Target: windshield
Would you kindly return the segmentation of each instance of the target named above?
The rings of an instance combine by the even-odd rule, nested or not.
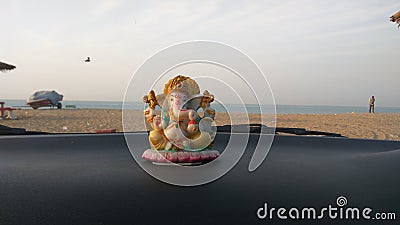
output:
[[[259,2],[252,4],[236,2],[229,5],[210,2],[140,2],[127,1],[79,2],[65,1],[61,4],[49,1],[42,4],[36,2],[24,1],[3,3],[1,17],[5,21],[13,21],[3,26],[5,31],[0,40],[3,44],[0,67],[0,134],[107,133],[148,131],[150,124],[146,111],[152,102],[142,99],[153,89],[156,95],[164,93],[170,97],[172,92],[165,92],[164,88],[169,80],[181,74],[193,78],[199,85],[199,91],[195,96],[206,96],[205,91],[214,98],[209,107],[215,110],[215,126],[250,124],[257,124],[273,128],[277,135],[311,135],[400,141],[400,105],[398,86],[400,82],[397,65],[399,46],[395,44],[400,31],[388,18],[398,10],[391,2],[366,2],[356,13],[348,1],[337,2],[335,7],[328,7],[322,2],[314,2],[312,8],[293,0],[286,3]],[[214,53],[219,47],[180,51],[174,55],[161,61],[151,62],[157,54],[169,48],[193,40],[208,40],[231,47],[247,56],[257,65],[257,69],[246,72],[231,69],[236,66],[245,66],[247,59],[239,59],[230,65],[220,65],[225,60],[236,57],[235,53],[225,55],[221,60],[197,57],[205,62],[189,65],[167,64],[184,55]],[[171,69],[167,71],[148,72],[147,76],[135,80],[135,76],[146,62],[152,63],[155,69],[162,64]],[[205,117],[208,107],[198,105],[195,112],[201,117]],[[162,103],[160,103],[154,115],[163,116]],[[124,124],[123,113],[129,114],[129,124]],[[255,77],[258,69],[264,75],[263,80]],[[188,102],[196,94],[188,93],[184,100]],[[178,110],[189,110],[183,102]],[[398,22],[398,17],[391,17],[392,22]],[[259,95],[265,91],[269,97]]]

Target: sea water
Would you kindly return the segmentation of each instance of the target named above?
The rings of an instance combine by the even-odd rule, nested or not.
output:
[[[363,113],[368,112],[368,105],[364,106],[332,106],[310,105],[276,105],[276,114],[328,114],[355,113]],[[123,102],[117,101],[80,101],[66,100],[62,102],[64,109],[66,105],[74,105],[78,109],[123,109],[121,108],[129,109],[142,110],[146,107],[144,103],[136,102],[131,102],[123,104]],[[261,111],[264,113],[274,113],[274,106],[268,105],[259,106],[255,104],[248,104],[244,105],[238,104],[227,104],[223,105],[216,103],[212,103],[212,107],[218,112],[225,112],[227,111],[235,113],[245,113],[246,111],[249,113],[260,113]],[[0,99],[0,101],[5,102],[7,107],[13,107],[30,109],[25,100],[14,100]],[[381,107],[378,105],[375,106],[375,112],[380,113],[400,113],[400,107]]]

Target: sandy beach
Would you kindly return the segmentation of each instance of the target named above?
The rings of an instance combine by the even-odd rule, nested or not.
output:
[[[351,138],[358,138],[400,141],[400,113],[379,113],[375,114],[361,113],[353,113],[349,114],[283,114],[277,115],[276,122],[276,127],[299,128],[304,128],[309,130],[336,133]],[[51,109],[46,109],[42,110],[15,110],[16,120],[0,120],[1,125],[17,128],[24,128],[29,131],[38,131],[54,133],[94,133],[98,130],[111,129],[115,129],[119,132],[123,132],[122,119],[122,111],[109,109],[65,109],[61,110]],[[132,110],[127,112],[132,120],[128,122],[126,128],[130,131],[140,131],[144,130],[143,115],[141,111]],[[219,112],[216,117],[217,125],[230,124],[230,119],[228,115]],[[239,118],[234,123],[242,123],[246,121],[244,115],[235,115],[232,117]],[[259,122],[259,117],[254,115],[250,115],[250,123],[255,123]]]

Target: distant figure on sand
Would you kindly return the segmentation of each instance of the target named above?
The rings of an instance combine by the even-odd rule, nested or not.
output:
[[[375,97],[373,96],[372,95],[369,99],[369,113],[375,113],[374,110]]]

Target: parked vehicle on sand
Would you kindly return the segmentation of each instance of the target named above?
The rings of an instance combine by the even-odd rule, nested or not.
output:
[[[52,107],[56,107],[61,110],[62,106],[61,102],[63,99],[63,95],[60,94],[55,91],[37,91],[31,95],[28,99],[26,103],[26,104],[30,106],[34,109],[39,109],[37,108],[49,106]]]

